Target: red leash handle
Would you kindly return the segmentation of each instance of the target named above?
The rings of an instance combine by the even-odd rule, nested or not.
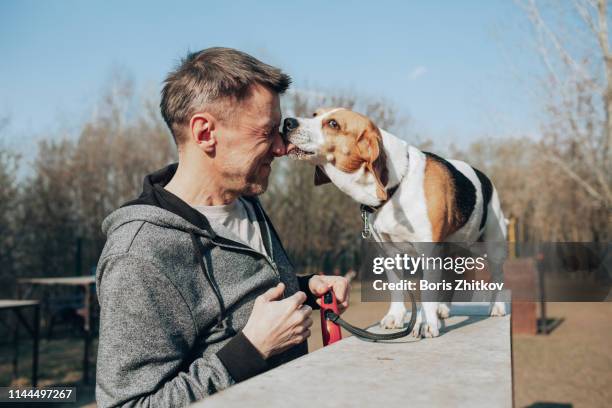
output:
[[[334,313],[339,314],[336,298],[331,288],[327,293],[320,297],[321,301],[321,308],[320,312],[321,320],[321,326],[323,341],[323,346],[326,346],[342,339],[342,336],[340,326],[327,319],[326,314],[327,310],[333,311]]]

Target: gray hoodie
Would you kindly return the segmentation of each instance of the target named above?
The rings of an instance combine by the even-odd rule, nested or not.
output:
[[[268,255],[260,253],[244,245],[229,231],[219,228],[214,231],[203,216],[163,188],[177,169],[175,164],[146,177],[143,192],[138,199],[113,212],[103,221],[102,229],[108,238],[97,267],[97,290],[100,307],[100,331],[96,383],[96,398],[99,406],[130,406],[173,407],[185,405],[307,353],[307,346],[305,342],[265,361],[241,331],[249,318],[255,298],[280,282],[286,284],[285,297],[307,287],[307,277],[297,279],[279,238],[256,198],[248,198],[256,210]],[[315,306],[315,300],[309,292],[308,305]]]

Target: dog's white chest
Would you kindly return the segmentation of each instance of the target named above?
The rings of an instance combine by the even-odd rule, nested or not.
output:
[[[424,184],[426,157],[421,151],[409,145],[408,150],[409,168],[399,187],[391,199],[371,217],[372,228],[375,235],[381,236],[383,242],[430,242],[432,238],[431,225],[428,217],[425,197]]]

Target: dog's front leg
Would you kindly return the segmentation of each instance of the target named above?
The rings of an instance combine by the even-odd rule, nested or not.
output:
[[[381,327],[385,329],[390,329],[403,328],[405,315],[407,310],[404,304],[404,296],[402,291],[391,291],[391,301],[390,307],[387,313],[380,322]],[[389,283],[396,283],[400,280],[397,274],[393,271],[386,270],[388,271],[386,272]]]
[[[437,311],[438,309],[438,302],[422,302],[421,313],[420,336],[424,338],[430,338],[439,336],[439,329],[441,325],[439,320]]]
[[[387,313],[380,323],[381,327],[385,329],[399,329],[403,328],[404,324],[404,318],[407,310],[402,299],[402,301],[392,301],[389,309]]]
[[[421,307],[421,323],[419,326],[419,335],[424,338],[429,338],[438,337],[441,324],[438,313],[439,305],[439,295],[438,291],[424,290],[426,291],[421,291],[421,298],[422,302]],[[425,267],[422,271],[424,280],[430,283],[436,283],[441,281],[443,272],[434,268],[429,269]],[[437,256],[440,249],[435,245],[429,247],[428,245],[423,252],[432,257]]]

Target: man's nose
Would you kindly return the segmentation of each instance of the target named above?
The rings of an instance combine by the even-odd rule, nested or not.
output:
[[[273,155],[276,157],[284,156],[286,153],[286,145],[282,135],[278,132],[276,132],[276,134],[273,140],[272,149]]]
[[[284,120],[283,127],[283,133],[285,136],[288,132],[293,130],[299,127],[299,122],[294,118],[287,118]]]

